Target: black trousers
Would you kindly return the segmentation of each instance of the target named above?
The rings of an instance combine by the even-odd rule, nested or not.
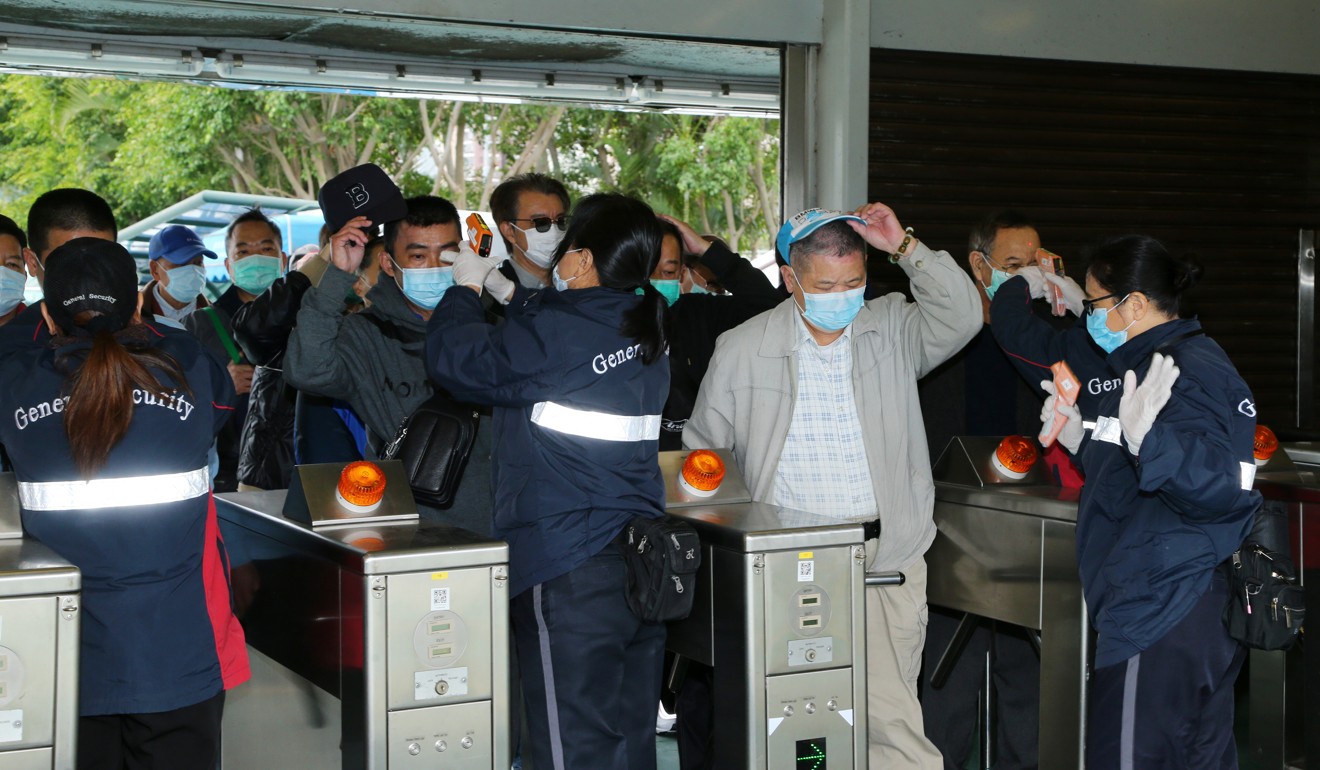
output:
[[[1221,617],[1229,596],[1225,578],[1216,570],[1210,587],[1191,611],[1160,640],[1123,663],[1094,669],[1090,689],[1086,758],[1088,770],[1226,770],[1239,767],[1233,732],[1234,710],[1234,684],[1247,650],[1228,635]]]
[[[156,713],[86,716],[79,718],[78,735],[78,770],[214,770],[218,764],[224,696],[222,692],[202,702],[171,711]]]

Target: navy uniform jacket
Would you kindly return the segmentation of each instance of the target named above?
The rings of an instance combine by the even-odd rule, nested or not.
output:
[[[665,493],[657,459],[660,415],[668,394],[669,368],[666,356],[644,366],[637,342],[619,334],[625,312],[643,300],[633,292],[596,287],[560,293],[552,288],[518,297],[506,307],[506,322],[499,326],[487,324],[478,294],[462,286],[447,290],[427,327],[426,362],[429,375],[459,401],[492,405],[495,430],[493,481],[495,534],[511,544],[511,595],[569,572],[606,547],[632,516],[662,517]],[[592,437],[617,434],[622,423],[647,426],[634,436]]]
[[[246,680],[248,672],[242,629],[231,611],[225,552],[220,539],[206,471],[208,450],[219,427],[228,418],[234,389],[226,371],[186,332],[144,323],[145,344],[169,354],[179,362],[192,394],[177,390],[164,398],[135,389],[133,417],[128,431],[88,486],[73,466],[63,420],[68,378],[55,368],[56,349],[30,344],[7,350],[0,359],[0,437],[10,453],[19,485],[24,530],[80,568],[83,580],[79,710],[82,715],[163,712],[198,703]],[[108,479],[136,478],[122,489],[105,490]],[[144,502],[164,489],[179,490],[164,492],[164,502]],[[85,341],[60,349],[60,353],[88,347]],[[188,483],[178,480],[191,472]]]
[[[1077,457],[1088,478],[1079,503],[1077,553],[1084,593],[1098,637],[1095,666],[1116,665],[1156,642],[1188,613],[1209,586],[1213,570],[1241,545],[1262,498],[1253,488],[1254,473],[1253,446],[1256,412],[1251,392],[1219,345],[1204,335],[1178,339],[1201,328],[1195,320],[1173,320],[1130,339],[1107,357],[1111,376],[1120,377],[1131,368],[1143,382],[1154,352],[1167,342],[1180,372],[1170,397],[1140,446],[1140,457],[1132,457],[1117,425],[1122,388],[1101,396],[1096,427],[1088,431]]]
[[[1106,394],[1122,391],[1122,371],[1115,377],[1106,363],[1106,353],[1095,344],[1085,326],[1085,318],[1079,318],[1073,327],[1060,330],[1034,314],[1028,285],[1025,278],[1014,276],[1000,286],[991,304],[991,330],[995,339],[1018,371],[1043,398],[1045,394],[1040,387],[1040,381],[1053,379],[1050,365],[1060,360],[1065,360],[1081,384],[1077,405],[1084,418],[1092,419]]]

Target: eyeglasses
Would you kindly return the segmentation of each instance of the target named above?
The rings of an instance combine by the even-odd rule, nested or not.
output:
[[[534,229],[538,232],[543,233],[548,232],[552,224],[562,232],[566,230],[570,218],[567,214],[562,214],[553,219],[542,216],[527,218],[513,218],[512,221],[525,221],[532,222]]]
[[[1082,302],[1084,310],[1084,315],[1091,315],[1096,309],[1096,303],[1117,297],[1117,294],[1112,293],[1089,300],[1084,299]]]

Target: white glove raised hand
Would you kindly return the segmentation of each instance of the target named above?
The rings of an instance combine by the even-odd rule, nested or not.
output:
[[[1060,288],[1067,309],[1075,315],[1079,317],[1083,314],[1085,294],[1084,290],[1072,279],[1066,276],[1062,276],[1052,273],[1041,272],[1043,279]]]
[[[1046,296],[1045,291],[1045,273],[1037,266],[1033,265],[1029,265],[1018,269],[1014,275],[1023,277],[1028,282],[1030,296],[1033,298],[1043,298]]]
[[[1075,454],[1080,446],[1084,435],[1083,422],[1080,413],[1075,406],[1059,402],[1054,383],[1050,380],[1041,381],[1041,387],[1049,394],[1044,403],[1041,414],[1042,426],[1039,436],[1042,442],[1052,431],[1056,419],[1066,420],[1056,439],[1058,443],[1065,447],[1070,453]]]
[[[484,286],[486,291],[496,300],[502,304],[508,304],[512,297],[516,288],[515,283],[498,270],[494,269],[486,275]]]
[[[489,273],[495,269],[497,262],[489,257],[483,258],[474,251],[466,241],[459,245],[459,250],[453,261],[453,275],[454,285],[470,287],[479,293]]]
[[[1130,451],[1135,456],[1139,454],[1140,447],[1156,418],[1171,396],[1172,388],[1180,373],[1172,357],[1156,353],[1144,380],[1138,386],[1135,371],[1127,370],[1124,380],[1124,389],[1119,406],[1119,418],[1125,440]]]

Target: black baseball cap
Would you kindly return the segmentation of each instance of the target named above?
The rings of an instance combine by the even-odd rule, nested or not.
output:
[[[351,219],[358,216],[364,216],[371,220],[373,225],[379,225],[404,218],[408,212],[402,192],[385,171],[375,164],[368,163],[350,169],[336,176],[323,185],[318,196],[318,202],[331,232],[337,232]]]
[[[100,331],[117,331],[128,326],[137,308],[138,278],[135,261],[126,249],[117,242],[91,237],[72,239],[52,251],[46,259],[44,289],[45,305],[52,321],[67,335],[76,336],[93,334]],[[74,319],[83,312],[93,312],[93,317],[78,324]]]

